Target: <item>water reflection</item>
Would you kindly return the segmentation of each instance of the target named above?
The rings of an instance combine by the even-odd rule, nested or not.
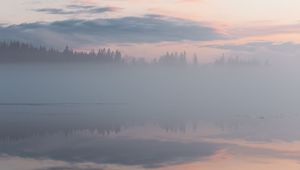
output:
[[[140,166],[150,168],[164,166],[170,164],[175,164],[193,161],[199,159],[199,160],[213,155],[217,150],[217,145],[202,142],[192,143],[185,143],[174,141],[148,140],[142,139],[134,139],[122,137],[101,137],[77,134],[77,135],[68,136],[62,135],[55,135],[39,138],[33,138],[21,141],[2,144],[1,150],[6,154],[11,156],[28,157],[38,159],[45,157],[49,159],[70,162],[75,162],[79,163],[90,162],[101,164],[112,164],[134,166]]]
[[[288,163],[291,168],[300,168],[298,164],[300,152],[299,132],[286,130],[289,128],[299,128],[295,115],[254,115],[249,116],[243,115],[209,115],[205,114],[193,115],[185,114],[183,120],[181,116],[174,116],[151,114],[137,114],[141,111],[129,104],[74,104],[52,105],[32,104],[2,105],[0,113],[0,169],[45,169],[49,170],[64,169],[166,169],[196,169],[200,167],[207,170],[218,169],[226,164],[226,168],[234,169],[236,164],[245,169],[252,167],[262,169],[272,168],[271,163],[276,160],[277,168]]]

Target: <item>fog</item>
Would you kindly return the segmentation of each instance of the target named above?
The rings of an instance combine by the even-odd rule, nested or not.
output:
[[[221,152],[230,148],[230,153],[235,156],[243,153],[248,156],[262,155],[274,158],[298,159],[288,153],[274,149],[256,147],[249,150],[248,144],[235,143],[236,139],[255,143],[259,142],[278,141],[292,142],[300,139],[299,127],[299,104],[300,94],[296,93],[300,83],[297,68],[291,67],[287,69],[283,66],[264,65],[196,64],[177,65],[103,64],[86,62],[82,63],[75,63],[12,63],[0,64],[0,161],[5,168],[7,161],[18,162],[36,167],[31,169],[89,169],[81,167],[86,163],[93,163],[94,169],[110,169],[103,167],[122,166],[126,169],[138,166],[138,169],[146,169],[165,168],[171,166],[178,166],[199,161],[205,162],[213,158]],[[18,167],[10,164],[6,166],[13,169]],[[44,162],[54,161],[48,165]],[[33,164],[33,159],[37,164]]]
[[[70,114],[79,113],[88,119],[94,119],[89,113],[96,113],[103,116],[106,120],[110,117],[118,122],[127,120],[126,124],[132,120],[162,122],[166,123],[182,121],[182,123],[200,120],[207,120],[215,122],[233,121],[233,117],[249,118],[244,124],[251,126],[251,119],[258,120],[289,117],[297,118],[299,107],[298,100],[300,96],[297,92],[300,83],[300,79],[295,71],[289,71],[268,66],[247,67],[243,66],[218,66],[214,65],[196,66],[192,65],[180,66],[99,65],[86,63],[82,64],[12,64],[0,65],[0,75],[1,113],[43,113]],[[27,119],[32,121],[43,122],[35,117],[29,119],[27,115],[20,115],[20,124],[24,124]],[[73,126],[78,126],[81,121],[77,120]],[[63,116],[62,120],[71,119]],[[296,136],[290,136],[286,140]],[[45,123],[51,120],[46,119]]]
[[[75,103],[90,104],[94,103],[119,104],[123,104],[130,105],[137,108],[146,108],[147,112],[151,110],[151,114],[165,112],[173,112],[183,114],[199,114],[210,113],[219,114],[232,113],[266,114],[297,113],[298,109],[298,100],[300,95],[296,93],[300,83],[300,79],[297,75],[297,71],[278,69],[271,66],[243,67],[206,65],[208,66],[184,66],[180,67],[166,66],[122,66],[90,64],[14,64],[0,65],[0,82],[1,104],[61,104]]]

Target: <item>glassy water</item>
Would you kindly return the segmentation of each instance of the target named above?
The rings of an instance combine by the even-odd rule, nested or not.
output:
[[[62,169],[109,170],[155,169],[159,170],[178,169],[194,170],[245,169],[299,169],[300,151],[300,127],[297,100],[299,96],[294,93],[299,81],[294,77],[293,85],[285,83],[277,84],[284,79],[290,80],[283,76],[279,79],[265,70],[257,75],[257,70],[245,71],[225,77],[220,73],[207,73],[183,70],[166,70],[155,73],[151,71],[138,72],[134,70],[109,71],[105,70],[72,68],[62,71],[66,67],[52,68],[36,66],[32,67],[11,67],[0,68],[1,90],[0,117],[0,169],[11,170],[58,170]]]

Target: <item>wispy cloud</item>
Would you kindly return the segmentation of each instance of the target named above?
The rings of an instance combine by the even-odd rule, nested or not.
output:
[[[214,45],[208,45],[207,47],[222,49],[236,51],[241,51],[248,52],[252,53],[256,51],[271,51],[282,52],[295,51],[300,49],[300,45],[295,43],[290,42],[278,43],[267,41],[257,41],[253,42],[249,42],[244,44],[232,44]]]
[[[64,8],[45,8],[33,9],[33,11],[38,12],[40,12],[50,14],[61,15],[78,14],[95,14],[109,12],[114,12],[120,10],[120,8],[114,7],[101,7],[90,5],[69,5]]]
[[[74,5],[70,5],[66,6],[69,8],[78,9],[86,9],[95,8],[95,6],[93,5],[80,5],[72,4]]]
[[[269,35],[284,34],[296,33],[299,34],[300,32],[300,23],[292,24],[275,24],[270,22],[270,23],[265,24],[257,22],[253,22],[252,25],[247,25],[236,27],[234,27],[228,30],[228,34],[232,35],[232,37],[242,38],[243,37],[263,36]]]
[[[41,12],[49,14],[72,14],[76,12],[72,11],[67,11],[63,9],[57,8],[39,8],[41,9],[36,9],[33,11],[40,12]]]

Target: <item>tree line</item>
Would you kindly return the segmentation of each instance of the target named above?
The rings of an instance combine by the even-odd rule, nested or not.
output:
[[[23,62],[30,62],[28,63],[37,62],[91,62],[109,64],[122,64],[145,65],[163,65],[182,66],[188,64],[186,52],[168,52],[160,56],[149,61],[142,57],[137,58],[133,57],[124,57],[122,53],[118,50],[113,50],[109,48],[101,48],[96,51],[95,50],[85,51],[75,51],[71,49],[67,46],[62,51],[52,48],[47,48],[43,46],[37,47],[30,44],[17,41],[11,41],[7,42],[0,42],[0,63]],[[211,64],[219,66],[226,65],[232,65],[253,66],[260,65],[258,61],[254,59],[246,60],[238,57],[232,58],[225,58],[223,54],[223,56],[217,59]],[[194,65],[198,65],[198,57],[195,53],[190,63]]]
[[[63,52],[53,48],[47,48],[42,46],[36,47],[30,44],[16,41],[12,41],[8,42],[0,42],[0,62],[80,62],[89,61],[107,63],[122,63],[123,61],[122,55],[120,51],[103,48],[98,50],[97,52],[93,50],[86,52],[82,52],[74,51],[67,46],[66,46]]]

